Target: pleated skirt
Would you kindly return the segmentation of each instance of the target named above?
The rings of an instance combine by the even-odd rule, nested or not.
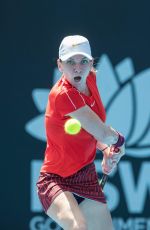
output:
[[[37,184],[37,189],[38,195],[44,210],[46,212],[56,197],[61,193],[65,191],[68,191],[79,196],[100,202],[105,203],[106,203],[105,195],[104,194],[98,180],[98,175],[97,175],[94,163],[92,163],[84,167],[76,173],[68,177],[62,177],[59,175],[51,173],[40,173],[40,175]]]

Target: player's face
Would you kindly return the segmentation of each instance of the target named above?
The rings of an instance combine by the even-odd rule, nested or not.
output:
[[[59,68],[63,73],[65,77],[71,84],[77,88],[84,87],[84,86],[86,83],[86,79],[93,65],[93,60],[90,60],[86,57],[82,55],[77,55],[73,56],[65,61],[61,61],[58,65]]]

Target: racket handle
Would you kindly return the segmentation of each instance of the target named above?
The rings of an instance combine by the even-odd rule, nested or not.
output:
[[[108,179],[108,175],[107,174],[103,174],[101,179],[100,183],[102,190],[104,188],[105,184],[106,183]]]

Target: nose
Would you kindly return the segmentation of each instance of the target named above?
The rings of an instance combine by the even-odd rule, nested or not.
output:
[[[75,73],[81,73],[81,68],[80,64],[75,64],[74,69]]]

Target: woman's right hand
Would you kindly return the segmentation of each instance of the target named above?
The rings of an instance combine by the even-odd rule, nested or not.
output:
[[[115,150],[113,146],[109,147],[104,151],[103,152],[103,159],[101,164],[103,173],[108,174],[110,174],[116,167],[121,158],[125,153],[125,149],[124,145],[122,146],[120,147],[122,148],[118,148],[117,151]]]

